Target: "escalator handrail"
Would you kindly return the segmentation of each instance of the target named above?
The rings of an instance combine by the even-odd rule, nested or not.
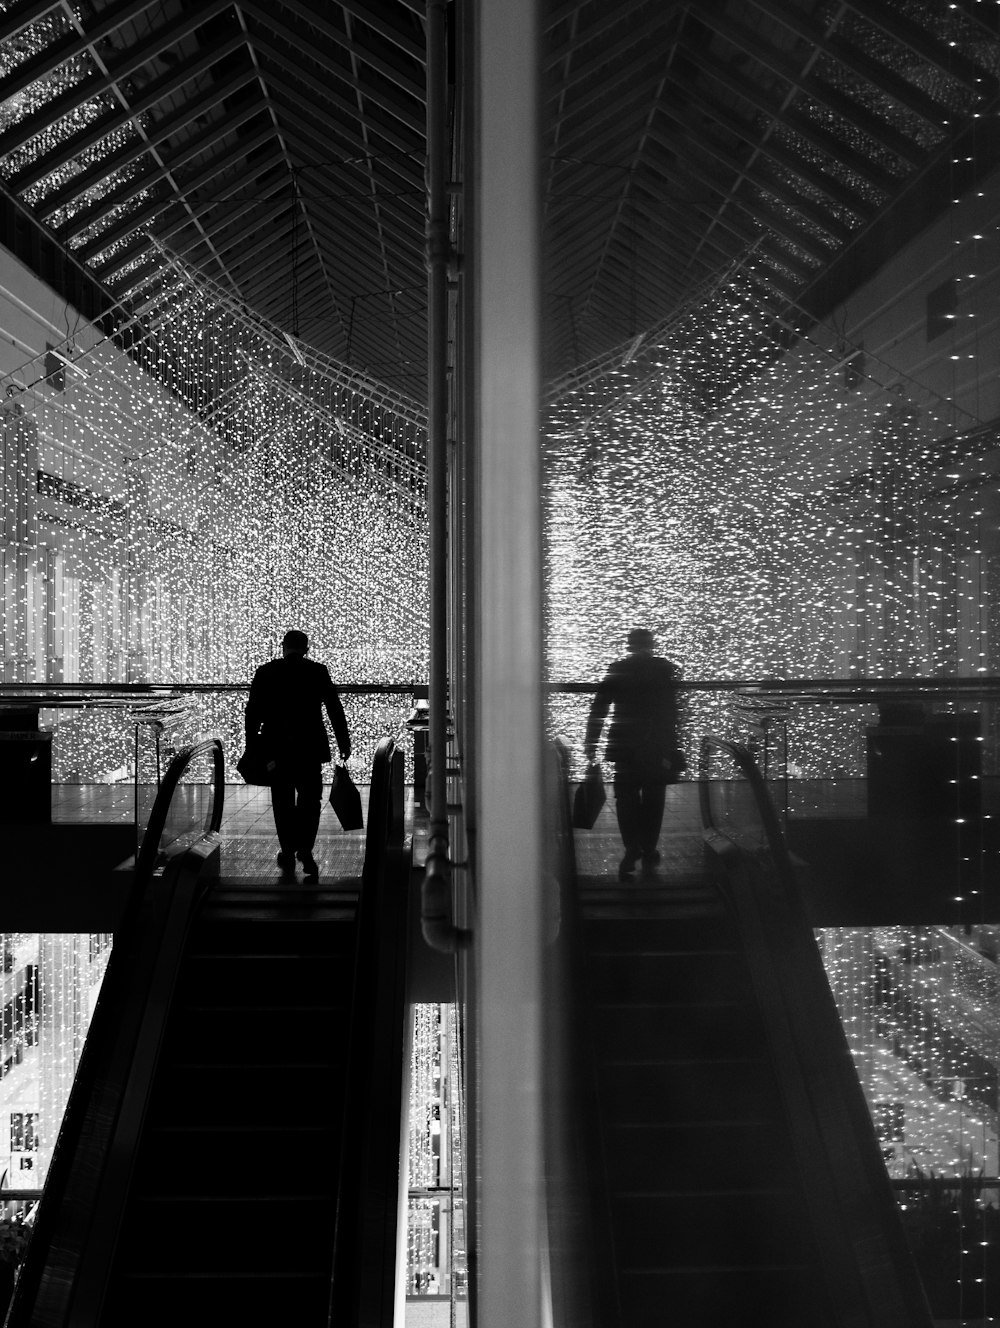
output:
[[[543,968],[547,987],[545,1004],[546,1072],[568,1081],[545,1084],[549,1105],[545,1142],[549,1157],[545,1176],[550,1184],[561,1165],[571,1164],[572,1195],[556,1194],[549,1234],[555,1234],[557,1255],[568,1263],[565,1275],[553,1268],[552,1283],[566,1299],[565,1321],[598,1328],[617,1328],[623,1321],[616,1270],[618,1265],[609,1195],[608,1165],[604,1150],[605,1133],[598,1088],[599,1072],[595,1055],[573,826],[570,787],[572,748],[558,735],[552,743],[556,853],[549,875],[556,878],[550,889],[558,890],[556,931]],[[553,1111],[555,1093],[563,1097]],[[573,1200],[582,1212],[572,1211]],[[561,1221],[567,1230],[555,1228]]]
[[[931,1316],[906,1239],[863,1092],[806,911],[795,869],[766,783],[749,750],[741,744],[715,736],[704,737],[700,797],[706,842],[723,854],[729,865],[745,866],[749,860],[736,841],[715,823],[711,808],[707,755],[712,749],[730,755],[749,784],[769,851],[769,880],[756,870],[743,871],[735,883],[729,870],[723,892],[739,932],[775,1054],[774,1062],[816,1228],[818,1246],[832,1291],[850,1308],[848,1321],[877,1328],[931,1328]],[[874,1241],[862,1225],[861,1212],[877,1230]]]
[[[764,831],[776,878],[782,889],[791,897],[797,894],[797,881],[780,822],[765,780],[755,760],[748,749],[742,744],[713,735],[703,735],[701,771],[708,772],[707,753],[714,750],[730,756],[747,782],[753,794],[756,814]],[[730,838],[724,828],[716,823],[711,806],[711,780],[703,776],[699,781],[699,800],[703,829]]]
[[[376,1126],[400,1091],[374,1082],[388,1065],[401,1078],[403,1020],[400,985],[405,967],[407,889],[409,882],[409,851],[404,839],[403,802],[403,754],[391,736],[381,739],[373,759],[365,853],[360,894],[347,1063],[347,1096],[341,1128],[341,1160],[333,1248],[330,1323],[361,1323],[365,1298],[385,1301],[384,1287],[395,1275],[395,1199],[385,1192],[391,1187],[391,1176],[384,1186],[371,1179],[372,1161],[386,1145]],[[397,1168],[399,1147],[398,1117],[390,1170]],[[380,1216],[365,1210],[375,1199],[388,1210]],[[380,1249],[377,1231],[392,1228]],[[376,1312],[371,1322],[388,1321]]]
[[[212,759],[212,803],[204,833],[217,833],[221,827],[224,805],[224,755],[221,741],[217,738],[209,738],[184,747],[172,760],[158,790],[136,859],[134,886],[130,892],[133,896],[145,889],[155,870],[160,854],[161,842],[177,787],[192,765],[206,755]]]
[[[212,739],[187,746],[175,756],[159,789],[136,863],[133,879],[63,1116],[34,1221],[34,1229],[20,1271],[4,1328],[58,1328],[70,1311],[85,1244],[91,1238],[94,1197],[103,1178],[127,1090],[143,1098],[146,1090],[135,1082],[134,1048],[138,1044],[154,983],[165,965],[149,963],[151,954],[165,961],[170,983],[176,976],[182,945],[172,957],[160,954],[172,903],[180,898],[189,916],[200,893],[192,879],[200,874],[208,850],[214,846],[221,821],[224,767],[221,741]],[[207,753],[212,756],[213,798],[207,833],[171,856],[161,879],[154,878],[171,801],[185,772]],[[36,1304],[43,1290],[55,1304],[45,1311]],[[161,1025],[166,1022],[166,1002],[155,1003]]]

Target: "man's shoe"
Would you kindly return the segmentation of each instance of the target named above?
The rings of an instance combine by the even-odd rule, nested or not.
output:
[[[642,869],[645,875],[651,875],[655,873],[655,869],[661,859],[660,851],[654,850],[642,853],[641,858]]]
[[[627,881],[631,879],[634,873],[638,859],[638,854],[627,853],[620,863],[618,871],[618,877],[619,881]]]
[[[277,865],[281,868],[284,875],[294,874],[295,868],[295,854],[290,852],[279,851],[276,857]]]
[[[307,882],[314,882],[318,881],[319,873],[318,865],[312,856],[308,854],[298,854],[304,873],[304,880]]]

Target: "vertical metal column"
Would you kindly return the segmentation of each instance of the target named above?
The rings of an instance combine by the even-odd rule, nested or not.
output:
[[[476,550],[477,825],[475,863],[478,1066],[478,1322],[481,1328],[535,1328],[543,1322],[542,1287],[543,1227],[541,1042],[542,856],[542,607],[540,414],[540,240],[537,4],[532,0],[478,0],[476,33],[473,257],[478,341],[476,348],[478,546]]]

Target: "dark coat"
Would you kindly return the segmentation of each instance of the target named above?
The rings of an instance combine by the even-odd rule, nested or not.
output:
[[[268,757],[321,762],[331,761],[331,751],[323,714],[325,708],[342,756],[351,751],[346,719],[340,699],[326,666],[303,656],[291,655],[264,663],[257,670],[252,681],[245,714],[246,733],[248,745],[259,736],[262,752]]]
[[[599,685],[593,701],[586,730],[585,749],[590,753],[596,749],[606,717],[613,710],[606,751],[607,760],[661,771],[677,749],[678,702],[676,684],[680,674],[678,667],[664,658],[637,652],[614,662]]]

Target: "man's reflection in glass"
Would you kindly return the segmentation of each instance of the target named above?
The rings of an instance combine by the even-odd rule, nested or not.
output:
[[[594,761],[606,717],[613,710],[605,757],[615,765],[614,787],[618,822],[625,850],[618,872],[619,880],[630,880],[641,861],[644,874],[651,874],[660,860],[658,848],[667,784],[676,781],[683,765],[677,738],[678,707],[676,683],[681,673],[676,665],[656,654],[656,642],[652,631],[636,628],[627,635],[628,655],[612,663],[596,692],[586,727],[585,750],[588,760]]]

